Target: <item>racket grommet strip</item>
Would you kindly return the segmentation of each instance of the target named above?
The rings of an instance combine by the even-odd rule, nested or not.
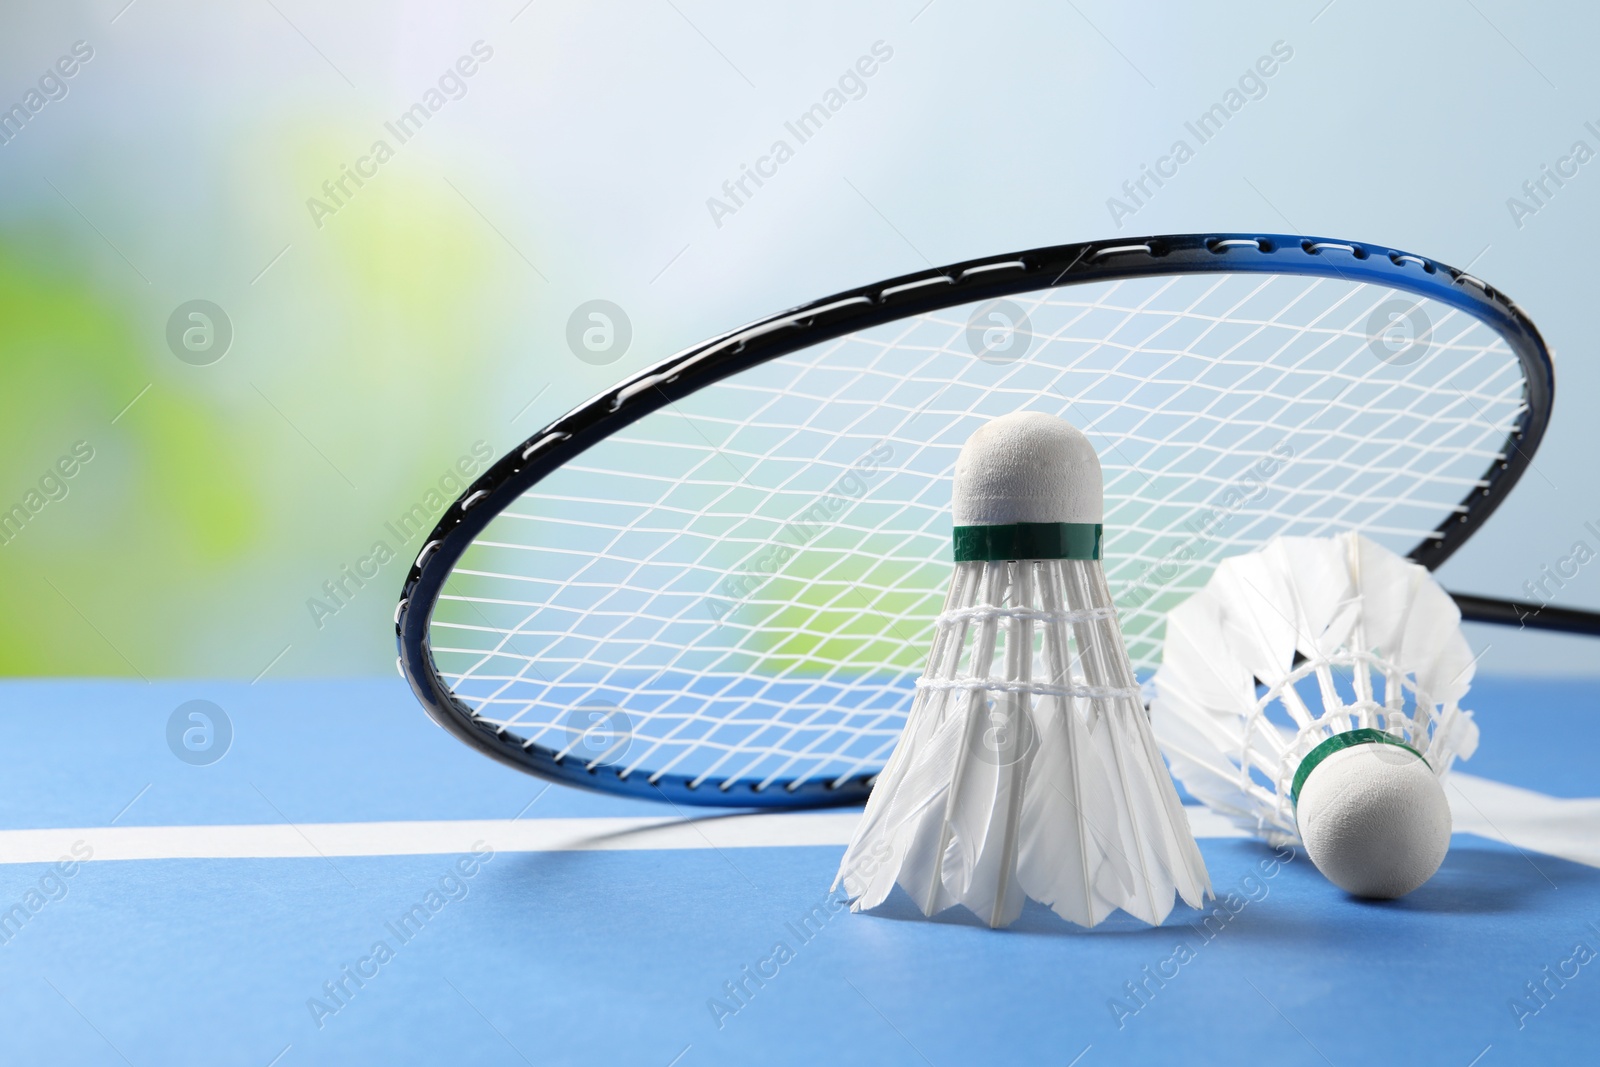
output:
[[[909,292],[914,292],[931,286],[952,284],[957,280],[948,275],[942,274],[889,287],[880,291],[878,295],[880,301]]]
[[[426,563],[428,559],[443,543],[442,539],[433,539],[426,543],[419,553],[414,565],[416,568],[421,569]]]
[[[1260,252],[1271,252],[1270,243],[1260,238],[1214,238],[1207,241],[1206,248],[1214,254],[1221,254],[1233,248],[1247,248]]]
[[[1413,263],[1419,266],[1426,272],[1431,274],[1435,272],[1436,268],[1430,261],[1422,257],[1411,254],[1395,252],[1391,251],[1388,255],[1389,260],[1396,266],[1403,266],[1407,263]]]
[[[546,434],[533,443],[527,446],[521,453],[521,460],[525,462],[537,453],[558,442],[569,438],[570,434],[562,432],[553,432]]]
[[[1090,254],[1089,258],[1098,260],[1104,257],[1132,253],[1143,253],[1147,255],[1155,255],[1156,253],[1152,244],[1147,241],[1135,244],[1117,245],[1099,249]]]
[[[1025,261],[1019,259],[979,265],[962,270],[957,280],[963,281],[976,276],[1004,270],[1026,270],[1030,269]]]
[[[1307,254],[1320,255],[1326,251],[1333,250],[1344,251],[1357,260],[1367,259],[1368,252],[1362,247],[1352,243],[1328,241],[1314,241],[1309,239],[1301,242],[1301,247]]]

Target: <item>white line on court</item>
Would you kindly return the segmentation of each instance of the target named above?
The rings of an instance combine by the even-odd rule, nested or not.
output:
[[[1445,778],[1445,788],[1451,807],[1455,831],[1473,834],[1594,867],[1600,867],[1600,798],[1557,798],[1456,771]]]
[[[469,852],[484,842],[500,852],[616,851],[831,846],[848,844],[860,814],[853,811],[763,813],[685,820],[674,817],[591,818],[169,826],[118,826],[0,831],[0,864],[51,862],[71,854],[74,842],[87,842],[95,860],[300,858],[450,854]],[[1600,868],[1600,799],[1559,799],[1456,772],[1447,781],[1456,829]],[[1246,835],[1216,813],[1195,805],[1185,809],[1198,838],[1242,837]]]
[[[54,861],[69,854],[74,843],[84,841],[93,849],[93,860],[298,858],[449,854],[464,853],[485,842],[500,852],[683,850],[847,845],[861,812],[850,811],[762,813],[685,820],[675,817],[577,818],[378,822],[169,826],[121,826],[0,831],[0,864]],[[1188,808],[1191,822],[1202,837],[1243,836],[1240,832],[1206,809]]]
[[[0,864],[56,860],[80,839],[92,846],[94,860],[277,858],[304,858],[467,853],[485,841],[499,852],[540,852],[733,848],[847,844],[859,812],[837,813],[772,813],[686,821],[673,817],[527,819],[172,826],[24,830],[0,832]]]

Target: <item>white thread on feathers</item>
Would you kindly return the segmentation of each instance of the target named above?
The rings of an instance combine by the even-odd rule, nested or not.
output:
[[[1137,687],[1094,686],[1090,685],[1054,686],[1033,682],[1024,683],[981,679],[965,679],[949,680],[921,678],[916,681],[916,689],[977,691],[1012,693],[1022,693],[1091,699],[1137,699],[1142,691]]]
[[[969,622],[992,618],[997,619],[1028,619],[1036,621],[1074,622],[1117,617],[1113,608],[1093,608],[1074,611],[1049,611],[1027,608],[976,607],[943,613],[936,621],[936,625],[947,626],[958,622]]]

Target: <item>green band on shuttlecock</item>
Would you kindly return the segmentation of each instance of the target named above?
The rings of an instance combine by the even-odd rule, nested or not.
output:
[[[1427,764],[1425,757],[1412,746],[1386,732],[1370,728],[1361,728],[1331,736],[1313,748],[1301,762],[1294,777],[1290,795],[1291,803],[1297,805],[1300,791],[1312,771],[1334,753],[1363,744],[1373,743],[1388,744],[1407,750]]]
[[[953,531],[954,558],[956,562],[1048,559],[1101,560],[1103,525],[1096,523],[1019,523],[1017,524],[956,526]]]

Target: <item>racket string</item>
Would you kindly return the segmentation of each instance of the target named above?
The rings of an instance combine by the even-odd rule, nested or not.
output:
[[[585,748],[570,718],[589,703],[621,708],[632,737],[606,760],[626,773],[686,773],[703,782],[836,780],[878,765],[904,720],[949,577],[948,471],[967,432],[989,417],[1025,407],[1046,408],[1084,427],[1101,452],[1107,481],[1106,564],[1136,667],[1157,662],[1164,610],[1204,582],[1213,561],[1282,533],[1327,533],[1354,527],[1403,549],[1428,536],[1474,486],[1524,409],[1519,366],[1495,333],[1467,314],[1374,285],[1274,276],[1214,275],[1127,281],[1013,298],[1032,324],[1026,355],[998,366],[977,360],[967,342],[970,308],[950,309],[875,328],[758,366],[645,418],[561,468],[491,524],[458,565],[434,615],[434,654],[449,684],[484,720],[566,756]],[[1395,368],[1380,358],[1367,322],[1395,298],[1426,309],[1432,328],[1421,367]]]

